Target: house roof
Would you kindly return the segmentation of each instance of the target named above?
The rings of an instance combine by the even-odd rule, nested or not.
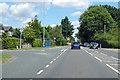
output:
[[[13,30],[12,26],[3,26],[3,24],[0,24],[0,30],[9,31],[13,31]]]

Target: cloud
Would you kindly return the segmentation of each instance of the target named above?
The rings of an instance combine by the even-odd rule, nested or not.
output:
[[[36,11],[34,11],[35,6],[33,6],[33,5],[28,3],[24,3],[24,4],[13,5],[12,4],[10,8],[11,12],[11,17],[12,17],[16,20],[23,20],[23,18],[33,17],[39,13]]]
[[[53,27],[52,28],[56,26],[56,24],[53,24],[49,26]]]
[[[82,13],[79,11],[72,13],[71,16],[80,16]]]
[[[54,6],[64,8],[73,8],[80,9],[84,9],[88,8],[89,4],[88,0],[53,0],[52,3]]]
[[[30,18],[26,19],[26,20],[22,22],[22,26],[26,26],[28,22],[31,22],[32,20],[33,19]]]
[[[9,5],[8,5],[5,3],[0,3],[0,16],[7,16],[8,15],[8,11]]]

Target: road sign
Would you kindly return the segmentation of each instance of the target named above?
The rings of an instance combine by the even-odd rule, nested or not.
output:
[[[40,42],[40,46],[42,43],[43,42]]]

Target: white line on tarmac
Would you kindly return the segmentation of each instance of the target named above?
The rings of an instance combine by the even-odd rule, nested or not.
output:
[[[103,61],[97,57],[93,57],[96,59],[100,61],[101,62]]]
[[[108,67],[119,74],[120,74],[120,72],[108,64],[105,65]]]
[[[41,70],[36,74],[40,75],[43,71],[44,70]]]
[[[46,65],[45,68],[48,68],[49,66],[50,65]]]
[[[92,53],[88,53],[92,56],[94,55]]]
[[[117,60],[118,60],[120,59],[110,56],[114,59]]]
[[[49,63],[52,64],[54,62],[52,61]]]
[[[54,61],[56,60],[55,58]]]
[[[61,51],[62,52],[64,49],[61,50]]]

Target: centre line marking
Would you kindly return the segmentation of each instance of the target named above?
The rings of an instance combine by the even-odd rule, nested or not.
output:
[[[120,74],[120,72],[108,64],[105,65],[108,67],[119,74]]]
[[[56,60],[55,58],[54,61]]]
[[[103,61],[97,57],[93,57],[96,59],[100,61],[101,62]]]
[[[52,61],[49,63],[52,64],[54,62]]]
[[[118,60],[120,60],[116,58],[111,56],[113,59]]]
[[[48,65],[45,66],[46,68],[50,66]]]
[[[40,75],[43,71],[44,70],[41,70],[36,74]]]

